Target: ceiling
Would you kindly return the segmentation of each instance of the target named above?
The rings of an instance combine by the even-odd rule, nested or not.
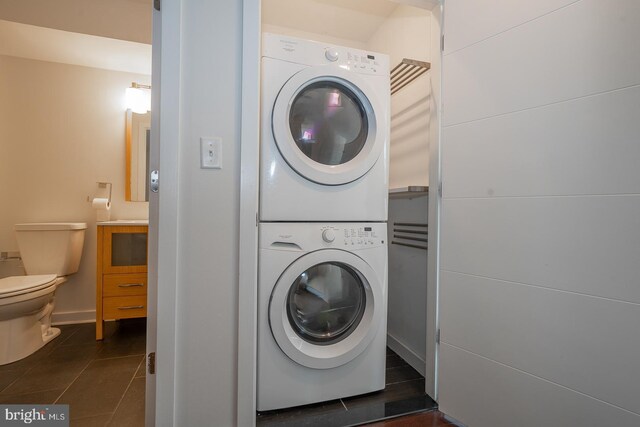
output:
[[[364,43],[368,42],[381,25],[400,4],[418,7],[431,10],[438,2],[438,0],[262,0],[262,20],[263,24],[323,35],[335,38],[355,41]]]
[[[14,1],[0,1],[0,54],[25,58],[151,75],[152,0],[45,0],[16,0]]]
[[[37,60],[77,65],[147,75],[151,75],[151,45],[147,44],[71,32],[7,21],[0,20],[0,55],[4,55]]]
[[[151,44],[152,32],[152,0],[15,0],[11,1],[1,0],[0,5],[0,19],[3,20],[78,33]]]
[[[145,74],[150,74],[151,62],[152,0],[27,0],[4,1],[0,2],[0,54],[13,56]],[[428,9],[437,4],[439,0],[262,0],[263,23],[348,40],[366,43],[400,3]]]
[[[324,35],[363,42],[367,42],[374,33],[396,8],[398,4],[385,0],[262,0],[262,23]]]

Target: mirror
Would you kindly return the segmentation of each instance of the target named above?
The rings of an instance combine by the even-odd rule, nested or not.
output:
[[[128,109],[126,113],[125,139],[126,147],[126,161],[125,200],[130,201],[149,201],[149,189],[147,183],[147,178],[149,174],[149,166],[150,130],[151,113],[141,114],[135,113]]]

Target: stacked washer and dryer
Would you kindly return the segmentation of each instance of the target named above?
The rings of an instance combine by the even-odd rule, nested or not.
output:
[[[385,387],[387,292],[387,224],[389,125],[389,63],[386,55],[272,34],[264,34],[262,61],[262,105],[260,161],[257,402],[259,411],[291,407],[377,391]]]

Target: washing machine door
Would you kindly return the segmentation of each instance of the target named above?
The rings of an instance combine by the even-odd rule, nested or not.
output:
[[[381,105],[368,84],[360,75],[333,66],[308,67],[293,76],[284,84],[275,101],[272,113],[272,126],[275,142],[285,161],[301,176],[316,183],[326,185],[339,185],[351,182],[365,175],[378,160],[386,144],[387,133],[383,131],[387,118]]]
[[[374,338],[384,312],[383,290],[371,267],[362,259],[353,253],[334,249],[327,249],[312,252],[299,258],[283,272],[273,289],[269,307],[269,320],[273,336],[279,347],[289,358],[306,367],[321,369],[333,368],[347,363],[362,353]]]

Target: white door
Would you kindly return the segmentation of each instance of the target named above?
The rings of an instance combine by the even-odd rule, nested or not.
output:
[[[440,410],[471,427],[640,426],[640,195],[640,120],[640,25],[640,3],[636,0],[479,1],[473,0],[445,0],[445,47],[443,64],[442,215],[441,219],[439,391]]]
[[[356,74],[334,67],[310,67],[299,72],[286,82],[273,105],[272,124],[275,141],[284,159],[295,171],[308,180],[325,185],[339,185],[353,181],[366,174],[377,161],[385,144],[385,132],[378,132],[376,112],[383,111],[368,84]]]
[[[374,337],[380,322],[380,312],[384,307],[383,294],[380,283],[369,265],[356,255],[342,250],[327,249],[313,252],[299,258],[286,269],[274,287],[269,308],[269,319],[273,335],[279,347],[288,357],[304,366],[319,369],[333,368],[351,361],[365,349]]]

